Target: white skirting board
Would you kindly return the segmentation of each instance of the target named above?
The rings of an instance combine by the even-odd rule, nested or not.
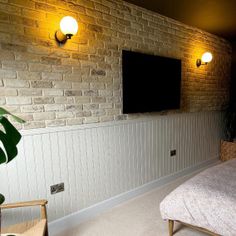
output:
[[[61,218],[50,223],[49,224],[49,230],[50,236],[53,236],[59,233],[70,229],[85,221],[90,219],[126,201],[157,188],[169,183],[175,180],[180,177],[193,173],[193,172],[205,169],[219,162],[219,158],[216,158],[209,160],[192,167],[188,168],[176,173],[151,182],[139,187],[111,198],[101,202],[82,210]]]

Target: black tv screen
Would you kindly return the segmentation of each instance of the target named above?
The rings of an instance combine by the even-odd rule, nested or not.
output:
[[[123,83],[123,114],[134,113],[154,112],[174,109],[180,109],[181,76],[181,60],[177,59],[151,55],[123,50],[122,57]]]

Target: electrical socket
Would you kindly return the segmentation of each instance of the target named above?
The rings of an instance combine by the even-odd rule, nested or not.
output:
[[[50,186],[50,190],[51,194],[55,194],[61,192],[65,191],[64,190],[64,183],[59,183],[61,184],[58,184]]]
[[[175,149],[170,151],[170,156],[172,157],[176,156],[176,150]]]

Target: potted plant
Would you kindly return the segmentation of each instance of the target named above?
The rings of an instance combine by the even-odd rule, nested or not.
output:
[[[225,140],[222,140],[221,143],[221,159],[222,161],[226,161],[233,158],[236,158],[236,141],[235,143],[236,135],[236,101],[232,99],[229,103],[229,104],[225,112],[224,121]]]
[[[1,142],[0,151],[0,165],[4,163],[8,163],[14,159],[17,155],[18,154],[17,145],[21,139],[21,135],[11,122],[9,121],[8,116],[11,116],[16,122],[20,123],[24,123],[25,121],[18,117],[12,114],[3,108],[0,107],[0,123],[2,127],[1,126],[0,133],[0,144]],[[4,196],[0,193],[0,204],[2,204],[5,200]]]

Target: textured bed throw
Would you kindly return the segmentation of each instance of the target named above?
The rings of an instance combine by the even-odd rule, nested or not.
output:
[[[207,229],[217,234],[225,236],[236,236],[236,159],[234,159],[210,168],[200,173],[181,185],[172,192],[161,202],[160,207],[161,214],[163,219],[177,220],[186,223]]]

